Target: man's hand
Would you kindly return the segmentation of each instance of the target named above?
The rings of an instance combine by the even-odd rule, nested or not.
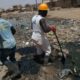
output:
[[[14,35],[16,32],[15,28],[12,26],[11,29],[12,34]]]
[[[56,32],[56,27],[57,26],[53,25],[48,26],[50,27],[51,31]]]

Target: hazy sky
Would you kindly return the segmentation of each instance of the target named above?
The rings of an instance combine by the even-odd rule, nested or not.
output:
[[[21,4],[24,5],[28,3],[31,4],[37,3],[35,2],[36,0],[4,0],[0,0],[0,8],[2,8],[6,9],[14,5],[19,4]],[[41,2],[43,0],[37,0],[37,1],[37,2]]]

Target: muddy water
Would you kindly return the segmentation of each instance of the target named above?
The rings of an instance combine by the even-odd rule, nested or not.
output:
[[[48,19],[49,24],[54,24],[61,27],[61,26],[64,27],[69,27],[80,26],[80,20],[70,19],[57,18],[50,18],[52,19]]]

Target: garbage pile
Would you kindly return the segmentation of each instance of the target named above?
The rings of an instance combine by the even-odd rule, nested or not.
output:
[[[38,64],[32,60],[32,57],[28,57],[27,54],[29,55],[31,51],[31,53],[36,53],[34,52],[33,51],[35,47],[34,43],[31,40],[31,33],[32,35],[31,26],[31,20],[32,14],[28,13],[30,14],[21,14],[14,16],[16,17],[12,16],[11,18],[8,18],[14,25],[16,29],[16,34],[15,36],[17,44],[17,48],[18,52],[17,51],[16,57],[20,63],[20,65],[23,65],[20,68],[20,69],[22,72],[22,78],[18,80],[80,80],[80,78],[78,79],[74,78],[74,76],[78,76],[79,78],[80,72],[79,73],[80,67],[80,62],[79,64],[80,58],[80,20],[64,19],[53,18],[48,20],[49,24],[55,24],[57,28],[57,32],[56,32],[62,46],[64,53],[69,54],[72,56],[68,58],[70,59],[65,59],[67,60],[66,63],[65,67],[62,70],[61,63],[60,64],[59,60],[54,61],[54,62],[51,66],[45,67],[41,65]],[[59,51],[59,47],[56,40],[55,35],[51,32],[47,34],[48,38],[50,42],[53,47],[58,49]],[[55,55],[55,53],[52,54]]]

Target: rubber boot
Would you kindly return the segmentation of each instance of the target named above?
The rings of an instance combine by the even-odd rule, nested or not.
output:
[[[54,62],[55,58],[51,53],[49,57],[49,62],[52,63]]]
[[[45,66],[49,65],[49,56],[45,56],[44,58],[44,62],[43,65]]]

